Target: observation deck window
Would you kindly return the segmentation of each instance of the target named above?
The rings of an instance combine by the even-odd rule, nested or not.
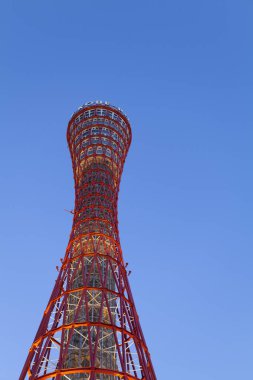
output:
[[[82,147],[87,147],[89,144],[89,140],[87,139],[82,142]]]
[[[96,114],[100,116],[106,116],[107,114],[107,110],[106,109],[102,109],[98,108],[96,111]]]
[[[93,147],[89,147],[91,148],[88,148],[87,155],[92,155],[93,153]],[[81,158],[82,158],[82,157],[81,156]]]
[[[114,132],[113,131],[111,135],[114,140],[118,141],[118,137],[117,133]]]
[[[97,137],[93,137],[91,140],[92,145],[93,144],[97,144],[99,142],[99,138]]]
[[[105,128],[103,128],[102,131],[103,134],[107,136],[110,136],[110,132],[109,129]]]
[[[115,142],[110,142],[112,144],[110,144],[117,152],[117,146]]]
[[[118,115],[115,113],[113,113],[113,118],[114,120],[118,120]]]
[[[93,132],[91,133],[95,135],[99,134],[99,128],[98,127],[94,127],[90,130]]]
[[[107,148],[106,151],[106,156],[111,157],[111,150]]]

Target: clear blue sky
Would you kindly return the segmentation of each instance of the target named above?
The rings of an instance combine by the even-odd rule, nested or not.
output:
[[[73,111],[84,102],[97,99],[106,100],[122,108],[129,115],[133,131],[133,142],[125,166],[119,200],[119,214],[121,238],[125,258],[132,272],[130,281],[145,335],[159,380],[251,380],[253,375],[253,302],[252,216],[253,116],[252,106],[253,80],[253,0],[181,0],[167,1],[119,0],[115,1],[61,0],[2,0],[0,7],[1,132],[0,149],[1,174],[0,223],[1,245],[1,336],[0,355],[2,359],[1,380],[17,379],[49,298],[57,273],[55,268],[65,251],[71,227],[71,215],[63,210],[73,208],[74,195],[71,164],[65,137],[67,122]]]

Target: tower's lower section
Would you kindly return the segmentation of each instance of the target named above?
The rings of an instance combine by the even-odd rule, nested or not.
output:
[[[130,291],[125,267],[123,265],[119,245],[115,240],[97,233],[90,233],[78,237],[72,241],[57,281],[55,290],[46,310],[38,336],[31,349],[33,353],[33,360],[30,365],[29,370],[31,375],[29,379],[81,380],[86,379],[100,380],[141,379],[155,379],[155,377],[145,376],[145,368],[151,365],[148,352],[141,331]]]

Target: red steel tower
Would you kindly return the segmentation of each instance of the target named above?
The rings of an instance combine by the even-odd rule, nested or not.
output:
[[[131,129],[128,119],[120,109],[103,102],[90,102],[81,107],[72,116],[68,125],[67,138],[72,160],[75,184],[75,206],[72,230],[64,259],[50,299],[19,379],[40,380],[44,379],[59,380],[157,380],[140,325],[129,284],[127,271],[123,259],[119,238],[117,214],[117,205],[119,186],[124,163],[131,141]]]

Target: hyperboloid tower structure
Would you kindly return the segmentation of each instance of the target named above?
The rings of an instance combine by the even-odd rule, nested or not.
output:
[[[117,205],[119,186],[124,163],[131,141],[131,128],[128,120],[121,110],[107,103],[91,102],[81,107],[73,115],[68,125],[67,138],[72,160],[75,184],[75,206],[72,230],[64,259],[50,299],[19,379],[40,380],[44,379],[59,380],[157,380],[155,375],[136,311],[128,280],[127,270],[123,260],[119,238],[117,214]]]

